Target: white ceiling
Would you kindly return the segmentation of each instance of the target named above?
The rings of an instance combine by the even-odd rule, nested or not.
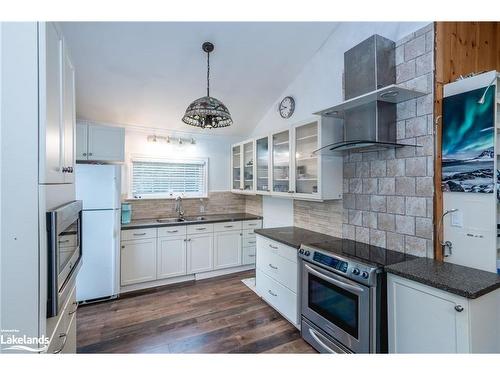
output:
[[[336,23],[180,23],[166,22],[160,23],[138,22],[78,22],[62,24],[63,32],[68,42],[76,69],[76,84],[77,114],[79,118],[103,122],[187,131],[198,130],[181,122],[181,117],[190,102],[206,94],[206,54],[200,49],[204,40],[215,43],[215,50],[211,55],[211,95],[224,102],[231,112],[234,123],[230,128],[203,131],[227,135],[241,135],[249,133],[277,98],[326,40],[335,27]]]

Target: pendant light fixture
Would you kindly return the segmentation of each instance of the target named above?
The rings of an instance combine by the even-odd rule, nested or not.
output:
[[[182,119],[183,122],[189,125],[198,127],[205,129],[217,128],[230,126],[233,122],[228,109],[222,102],[210,96],[210,54],[214,49],[214,45],[208,41],[202,44],[202,50],[207,53],[207,95],[192,102],[188,107]]]

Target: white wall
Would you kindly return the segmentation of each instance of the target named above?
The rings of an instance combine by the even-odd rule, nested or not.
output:
[[[344,52],[370,36],[374,34],[379,34],[392,40],[396,41],[428,24],[430,22],[346,22],[339,25],[325,43],[305,66],[299,74],[275,101],[264,116],[258,123],[249,137],[259,136],[277,130],[289,127],[297,122],[311,117],[313,112],[329,107],[343,100],[342,85],[342,77],[344,66]],[[278,105],[282,98],[288,95],[294,96],[296,103],[295,112],[291,119],[283,120],[278,113]],[[271,198],[263,200],[263,210],[270,212],[279,207],[280,203],[275,201],[283,198]],[[283,216],[283,225],[287,225],[288,219]],[[278,222],[276,226],[282,226]]]
[[[170,132],[163,130],[138,127],[124,126],[126,130],[125,133],[125,163],[122,170],[122,193],[125,194],[129,185],[128,178],[129,161],[133,155],[139,156],[146,156],[179,159],[186,158],[193,159],[209,158],[209,192],[218,191],[230,191],[230,152],[231,144],[236,143],[238,138],[234,137],[205,134],[202,135],[185,132]],[[175,142],[169,144],[161,142],[156,143],[148,142],[147,139],[148,135],[179,137],[186,139],[193,137],[196,143],[194,145],[185,142],[181,145]],[[122,126],[124,125],[100,123],[103,125],[110,126]]]

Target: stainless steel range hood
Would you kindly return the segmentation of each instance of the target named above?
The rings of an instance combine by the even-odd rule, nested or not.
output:
[[[315,151],[315,153],[359,149],[359,151],[369,151],[383,148],[405,146],[396,142],[396,104],[423,95],[423,93],[404,88],[395,84],[395,69],[394,42],[378,35],[374,35],[344,53],[345,81],[345,101],[332,107],[316,112],[317,115],[342,119],[343,133],[343,139]]]

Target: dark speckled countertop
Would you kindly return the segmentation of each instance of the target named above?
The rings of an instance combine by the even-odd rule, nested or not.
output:
[[[494,273],[453,264],[440,262],[433,259],[419,258],[351,240],[342,239],[296,227],[285,227],[281,228],[271,228],[254,230],[258,234],[298,249],[301,244],[311,245],[365,261],[383,266],[387,272],[442,290],[471,299],[477,298],[483,295],[500,288],[500,276]]]
[[[442,290],[471,299],[475,299],[496,289],[500,288],[500,276],[495,273],[444,262],[440,262],[433,259],[423,258],[416,258],[418,259],[403,262],[385,267],[387,272]]]
[[[193,217],[185,216],[186,221],[179,222],[175,221],[169,222],[158,222],[157,219],[149,219],[133,220],[128,224],[122,224],[120,229],[133,229],[146,228],[161,227],[183,225],[225,222],[230,221],[234,221],[257,220],[263,218],[260,216],[244,213],[230,213],[228,214],[220,214],[202,215],[203,220],[199,219],[201,216]]]

